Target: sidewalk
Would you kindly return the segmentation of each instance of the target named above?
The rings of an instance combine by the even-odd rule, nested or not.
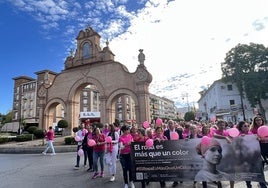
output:
[[[35,154],[40,153],[45,149],[46,145],[46,141],[42,139],[38,139],[38,140],[22,142],[14,142],[3,144],[0,145],[0,153],[5,154],[3,153],[10,154]],[[71,152],[76,152],[77,146],[75,145],[65,145],[64,140],[65,137],[59,136],[61,137],[56,137],[54,141],[54,146],[56,153]]]

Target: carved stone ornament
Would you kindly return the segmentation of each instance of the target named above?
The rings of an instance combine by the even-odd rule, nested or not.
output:
[[[147,75],[148,76],[146,71],[142,69],[139,69],[137,73],[136,74],[136,75],[139,80],[144,81],[147,79]]]
[[[41,86],[39,90],[38,91],[38,96],[40,97],[44,97],[46,93],[46,90],[44,86]]]

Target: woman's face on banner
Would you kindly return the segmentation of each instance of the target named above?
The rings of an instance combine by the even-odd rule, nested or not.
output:
[[[215,165],[219,164],[222,158],[222,148],[219,146],[211,146],[205,153],[205,160],[212,164],[216,164]]]

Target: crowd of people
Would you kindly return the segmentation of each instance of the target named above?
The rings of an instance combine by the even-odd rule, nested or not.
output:
[[[119,159],[123,173],[124,188],[136,188],[132,178],[131,143],[134,142],[145,142],[149,139],[151,139],[155,142],[160,142],[171,139],[174,132],[178,135],[178,139],[189,139],[206,137],[210,138],[210,143],[203,146],[201,142],[196,147],[197,154],[199,154],[203,159],[203,168],[197,173],[193,182],[194,188],[199,180],[204,188],[208,187],[207,182],[213,182],[218,188],[222,187],[221,181],[229,181],[231,177],[226,173],[222,172],[216,168],[222,158],[222,148],[217,139],[225,139],[227,144],[232,142],[232,137],[229,136],[227,129],[236,128],[239,132],[239,136],[253,134],[257,135],[257,131],[260,126],[264,125],[264,120],[260,115],[253,118],[252,122],[241,121],[236,124],[228,123],[222,120],[217,120],[213,122],[199,122],[195,121],[185,122],[186,121],[176,122],[172,120],[165,121],[160,125],[155,123],[145,127],[142,125],[125,125],[121,126],[114,123],[112,124],[105,124],[103,128],[95,127],[94,126],[82,123],[80,129],[75,135],[81,138],[77,143],[77,151],[82,148],[84,152],[84,166],[88,166],[88,172],[93,172],[92,179],[105,177],[104,170],[105,166],[107,166],[111,183],[119,177],[116,177],[117,160]],[[266,159],[268,155],[268,138],[262,138],[258,137],[260,145],[263,164],[267,163]],[[79,169],[81,155],[77,154],[75,169]],[[266,188],[266,181],[261,181],[258,185],[262,188]],[[184,182],[173,181],[172,187],[176,187]],[[166,187],[166,182],[160,179],[160,188]],[[250,181],[246,181],[245,184],[247,188],[251,188],[252,186]],[[151,182],[147,181],[142,182],[142,187],[145,187]],[[230,188],[234,188],[234,181],[230,181],[230,182]]]

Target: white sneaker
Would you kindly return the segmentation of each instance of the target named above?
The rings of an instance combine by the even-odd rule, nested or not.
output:
[[[53,156],[57,154],[56,153],[52,153],[49,155]]]
[[[46,153],[44,152],[41,153],[44,155],[46,155]]]
[[[115,176],[112,176],[110,179],[111,182],[115,181]]]
[[[126,184],[125,183],[124,188],[128,188],[128,184]]]
[[[130,183],[130,187],[133,188],[135,188],[135,186],[132,180]]]

